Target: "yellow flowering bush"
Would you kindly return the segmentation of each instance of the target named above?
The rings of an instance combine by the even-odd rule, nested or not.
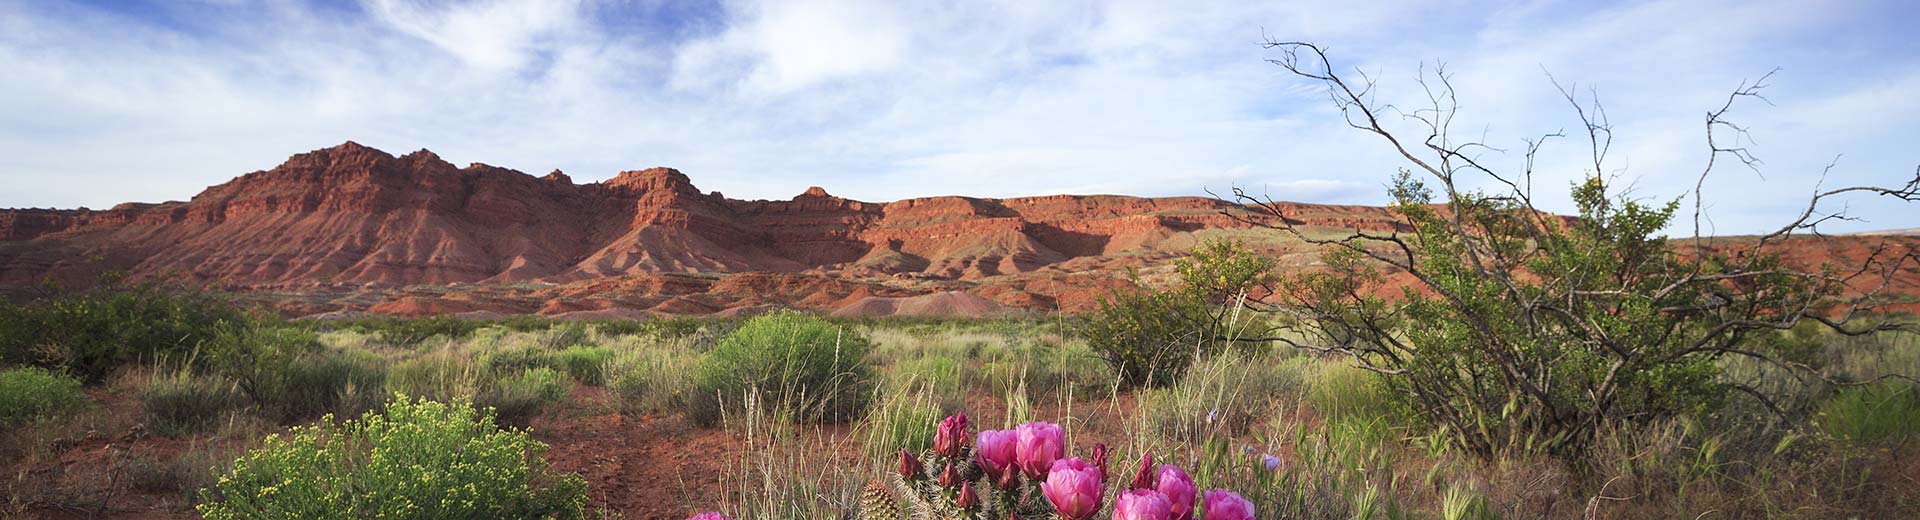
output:
[[[295,428],[286,436],[269,436],[262,445],[236,460],[230,473],[220,476],[213,487],[202,490],[199,511],[206,519],[321,519],[536,518],[573,519],[585,517],[587,485],[578,475],[550,472],[539,455],[547,448],[522,430],[496,428],[489,412],[482,412],[463,401],[443,403],[399,396],[381,412],[368,412],[359,419],[339,422],[329,415],[312,426]]]

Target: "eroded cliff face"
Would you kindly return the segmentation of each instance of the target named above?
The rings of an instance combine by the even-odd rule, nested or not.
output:
[[[349,286],[580,280],[641,273],[780,272],[846,268],[881,274],[913,273],[936,278],[971,279],[1031,271],[1069,259],[1146,248],[1172,232],[1222,224],[1231,205],[1212,200],[1058,196],[1003,200],[939,197],[880,204],[842,199],[816,187],[788,201],[741,201],[699,191],[685,174],[666,167],[624,172],[605,182],[579,185],[558,171],[541,178],[479,163],[459,168],[424,150],[397,157],[352,142],[295,156],[276,168],[244,175],[183,202],[123,205],[110,210],[11,210],[0,212],[0,236],[10,243],[0,261],[0,282],[17,284],[71,271],[122,270],[138,276],[169,276],[235,287]]]
[[[879,203],[842,199],[817,186],[785,201],[736,200],[698,190],[687,175],[667,167],[627,171],[601,183],[577,184],[559,170],[540,177],[481,163],[458,168],[425,149],[398,157],[353,142],[293,156],[282,165],[209,188],[189,201],[120,205],[110,210],[0,210],[0,285],[26,286],[48,278],[80,283],[110,271],[280,297],[271,300],[290,313],[348,310],[399,314],[640,312],[690,314],[769,306],[892,308],[979,308],[949,291],[967,291],[1011,308],[1084,310],[1131,268],[1158,268],[1208,234],[1245,234],[1263,215],[1224,201],[1200,197],[1051,196],[1005,199],[934,197]],[[1393,231],[1401,226],[1385,208],[1286,203],[1289,216],[1310,229]],[[1289,267],[1310,266],[1315,260],[1304,244],[1254,241]],[[947,298],[938,304],[894,301],[916,295]]]

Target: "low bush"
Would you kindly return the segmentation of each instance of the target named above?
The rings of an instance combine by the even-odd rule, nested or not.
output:
[[[554,364],[565,370],[570,377],[584,385],[599,386],[606,384],[606,376],[607,366],[615,354],[611,349],[595,346],[575,346],[554,354]]]
[[[1908,383],[1883,383],[1846,388],[1836,393],[1818,412],[1817,421],[1822,431],[1831,436],[1858,446],[1877,446],[1898,445],[1920,437],[1920,395],[1920,390]]]
[[[265,407],[274,407],[295,401],[309,400],[314,396],[295,394],[287,387],[290,368],[301,358],[321,350],[317,335],[308,330],[243,322],[228,322],[220,325],[216,334],[201,346],[199,354],[204,364],[215,372],[231,379],[248,398]]]
[[[1201,302],[1174,292],[1161,292],[1141,288],[1130,292],[1117,293],[1101,301],[1097,310],[1081,318],[1078,334],[1112,369],[1124,387],[1142,386],[1159,387],[1173,384],[1184,374],[1208,339],[1204,338],[1189,318],[1206,312]]]
[[[503,426],[527,427],[546,405],[556,402],[565,397],[567,389],[562,375],[553,369],[542,367],[526,370],[516,376],[510,376],[495,380],[489,387],[474,398],[474,405],[493,410],[496,421]]]
[[[92,290],[62,292],[21,305],[0,304],[0,362],[26,364],[64,370],[90,383],[102,382],[117,368],[132,362],[187,358],[200,344],[213,338],[223,323],[243,321],[244,317],[230,303],[207,294],[159,285],[122,285],[112,281]]]
[[[38,420],[53,418],[69,414],[86,406],[88,402],[86,395],[80,390],[81,382],[75,378],[35,367],[22,367],[0,371],[0,429],[18,427]]]
[[[611,363],[611,385],[613,393],[618,397],[621,410],[626,413],[666,413],[684,408],[691,380],[686,376],[698,362],[698,358],[680,351],[646,349],[622,352]]]
[[[489,351],[479,356],[478,363],[488,373],[503,375],[515,375],[528,369],[554,367],[554,354],[546,349],[536,345],[515,345],[517,346],[504,347]]]
[[[436,354],[411,359],[392,365],[388,370],[387,389],[391,392],[445,401],[449,401],[456,398],[473,396],[476,385],[477,373],[473,364],[446,354]]]
[[[1240,312],[1249,292],[1271,280],[1274,260],[1258,255],[1236,240],[1207,240],[1173,264],[1178,275],[1177,284],[1163,290],[1150,288],[1136,280],[1130,280],[1131,287],[1118,290],[1100,301],[1098,310],[1081,318],[1076,333],[1108,363],[1124,386],[1165,387],[1178,381],[1196,358],[1239,346],[1250,349],[1260,342],[1238,343],[1235,339],[1267,330],[1256,326],[1251,312]]]
[[[587,343],[591,331],[587,325],[575,322],[566,322],[552,326],[540,335],[540,345],[551,351],[559,350]]]
[[[269,518],[344,519],[355,518],[434,519],[446,518],[540,518],[573,519],[586,517],[587,485],[579,476],[550,471],[541,457],[547,447],[522,431],[498,429],[488,415],[463,402],[447,403],[399,398],[388,404],[382,413],[369,413],[356,420],[337,422],[330,417],[313,426],[296,428],[286,436],[269,436],[262,445],[234,461],[233,470],[203,492],[199,512],[210,520]]]
[[[383,360],[373,353],[361,351],[343,351],[308,356],[288,365],[282,385],[283,395],[275,404],[283,419],[291,421],[306,421],[328,414],[339,416],[356,416],[376,408],[384,401],[386,377]]]
[[[230,411],[244,405],[244,397],[237,384],[221,378],[195,375],[189,370],[183,369],[155,376],[140,392],[140,399],[149,417],[149,426],[153,432],[164,436],[173,437],[209,431]]]
[[[704,356],[694,373],[695,385],[688,412],[699,425],[716,425],[728,403],[741,404],[753,393],[758,407],[805,422],[838,422],[857,418],[871,401],[874,382],[873,368],[867,357],[870,347],[868,340],[856,331],[807,314],[785,311],[753,318],[722,339],[715,348]]]
[[[461,339],[486,325],[484,322],[447,316],[437,316],[418,318],[388,318],[369,321],[359,324],[374,333],[378,340],[389,345],[404,347],[412,347],[435,337],[443,337],[450,340]]]

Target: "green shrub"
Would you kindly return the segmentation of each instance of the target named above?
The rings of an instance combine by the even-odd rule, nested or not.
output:
[[[554,354],[543,348],[535,345],[522,345],[511,347],[505,347],[490,351],[480,356],[479,363],[487,373],[504,375],[513,375],[530,369],[551,367],[555,365]]]
[[[553,369],[542,367],[526,370],[517,375],[496,380],[484,391],[475,397],[475,405],[493,410],[496,419],[503,426],[528,426],[544,407],[565,397],[567,389],[562,375]]]
[[[1843,389],[1821,407],[1818,416],[1818,424],[1827,434],[1859,446],[1896,445],[1920,437],[1920,394],[1913,385],[1904,383],[1882,383]]]
[[[688,412],[699,425],[717,424],[727,403],[741,404],[750,393],[757,393],[756,402],[765,410],[781,412],[796,420],[837,422],[857,418],[872,398],[873,368],[866,358],[871,346],[865,337],[855,331],[807,314],[785,311],[753,318],[722,339],[715,348],[704,356],[694,373],[695,386]]]
[[[0,428],[14,428],[37,420],[67,415],[87,405],[87,397],[80,389],[81,383],[77,379],[35,367],[23,367],[0,371]]]
[[[624,351],[612,361],[612,391],[618,397],[621,410],[626,413],[664,413],[684,408],[691,380],[687,376],[698,363],[698,358],[685,351],[646,350]]]
[[[585,385],[594,386],[603,386],[606,382],[606,367],[613,357],[614,352],[609,348],[594,346],[575,346],[559,352],[554,355],[555,364],[562,368],[575,380]]]
[[[411,347],[437,336],[452,340],[461,339],[486,325],[484,322],[444,316],[417,318],[389,318],[370,321],[362,325],[374,332],[379,341],[394,346]]]
[[[440,354],[411,359],[392,365],[388,371],[387,388],[390,392],[447,401],[463,397],[473,397],[476,384],[476,375],[472,364],[448,355]]]
[[[463,402],[445,404],[425,400],[411,401],[403,397],[388,404],[383,413],[370,413],[340,424],[329,417],[314,426],[296,428],[286,436],[269,436],[262,445],[236,460],[232,471],[221,477],[215,486],[203,491],[199,512],[210,520],[269,518],[342,519],[359,518],[428,519],[461,518],[585,518],[588,485],[578,476],[550,471],[541,457],[547,447],[523,431],[499,430],[486,414]]]
[[[591,327],[602,336],[625,336],[629,335],[650,336],[660,338],[679,338],[694,335],[710,324],[717,323],[715,319],[700,317],[678,317],[673,318],[642,320],[608,320],[592,322]]]
[[[124,285],[109,283],[99,288],[81,292],[63,292],[22,305],[0,304],[0,362],[37,365],[48,368],[63,369],[91,383],[101,382],[117,368],[132,362],[188,358],[201,343],[213,338],[222,323],[243,321],[243,317],[230,303],[209,295],[158,285]]]
[[[1116,293],[1100,302],[1098,310],[1081,318],[1077,333],[1108,364],[1124,386],[1163,387],[1177,382],[1209,340],[1193,318],[1207,314],[1203,302],[1180,293],[1137,288],[1133,291]]]
[[[286,327],[275,327],[243,322],[229,322],[218,325],[216,334],[202,345],[199,354],[205,365],[217,373],[232,379],[246,396],[262,406],[276,406],[289,400],[302,400],[312,398],[307,395],[292,395],[286,386],[289,369],[300,358],[321,349],[317,335],[308,330]]]
[[[284,393],[275,404],[284,419],[291,421],[306,421],[328,414],[340,416],[356,416],[378,407],[384,399],[386,375],[382,360],[376,355],[366,351],[346,351],[307,356],[288,365],[282,387]]]
[[[149,427],[157,434],[172,437],[208,431],[218,424],[228,411],[240,408],[245,398],[235,383],[217,377],[197,376],[189,370],[183,369],[154,377],[140,393],[141,402],[149,417]]]
[[[581,345],[587,341],[589,333],[588,326],[575,322],[568,322],[548,328],[541,337],[541,345],[550,351]]]
[[[1240,312],[1248,293],[1272,280],[1273,259],[1257,255],[1238,240],[1208,239],[1174,264],[1178,282],[1165,290],[1150,289],[1136,280],[1129,280],[1132,286],[1115,292],[1100,301],[1098,310],[1080,320],[1076,332],[1106,361],[1125,386],[1165,387],[1178,381],[1197,357],[1223,351],[1236,344],[1249,349],[1258,342],[1238,343],[1233,339],[1264,333],[1266,327],[1256,327],[1252,312]]]

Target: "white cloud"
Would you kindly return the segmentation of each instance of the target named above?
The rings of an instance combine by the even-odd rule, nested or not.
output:
[[[1541,72],[1598,89],[1620,133],[1614,156],[1641,193],[1666,199],[1686,191],[1703,160],[1698,117],[1741,79],[1785,66],[1770,95],[1778,106],[1747,104],[1737,112],[1754,129],[1769,167],[1764,186],[1744,170],[1723,170],[1709,187],[1721,231],[1756,231],[1817,180],[1819,167],[1842,152],[1845,179],[1889,182],[1912,172],[1920,109],[1907,93],[1920,86],[1920,57],[1882,5],[1655,1],[1602,5],[1548,1],[1496,7],[1469,3],[1301,1],[1251,6],[1243,2],[981,2],[737,1],[686,19],[655,19],[695,4],[507,0],[457,4],[370,0],[357,11],[296,4],[167,7],[185,27],[71,4],[0,4],[0,135],[0,206],[108,206],[119,201],[178,199],[245,171],[270,167],[287,155],[352,139],[399,154],[425,146],[458,164],[481,161],[538,173],[559,167],[583,182],[657,164],[682,168],[702,187],[746,198],[787,198],[813,184],[865,201],[945,194],[996,196],[1075,192],[1175,195],[1242,186],[1292,200],[1381,203],[1384,184],[1401,162],[1383,142],[1346,128],[1320,89],[1262,62],[1261,34],[1326,42],[1341,63],[1379,76],[1382,99],[1403,104],[1420,93],[1411,78],[1422,60],[1450,61],[1465,110],[1457,129],[1513,151],[1487,158],[1516,167],[1520,139],[1578,124]],[[1548,151],[1535,187],[1551,201],[1586,170],[1579,142],[1566,138]],[[1910,207],[1863,202],[1854,206],[1878,227],[1913,227]]]
[[[425,40],[475,66],[494,69],[510,69],[524,65],[539,51],[553,39],[580,28],[580,3],[576,0],[489,0],[466,4],[423,4],[414,0],[365,0],[363,6],[379,20],[406,34]]]

